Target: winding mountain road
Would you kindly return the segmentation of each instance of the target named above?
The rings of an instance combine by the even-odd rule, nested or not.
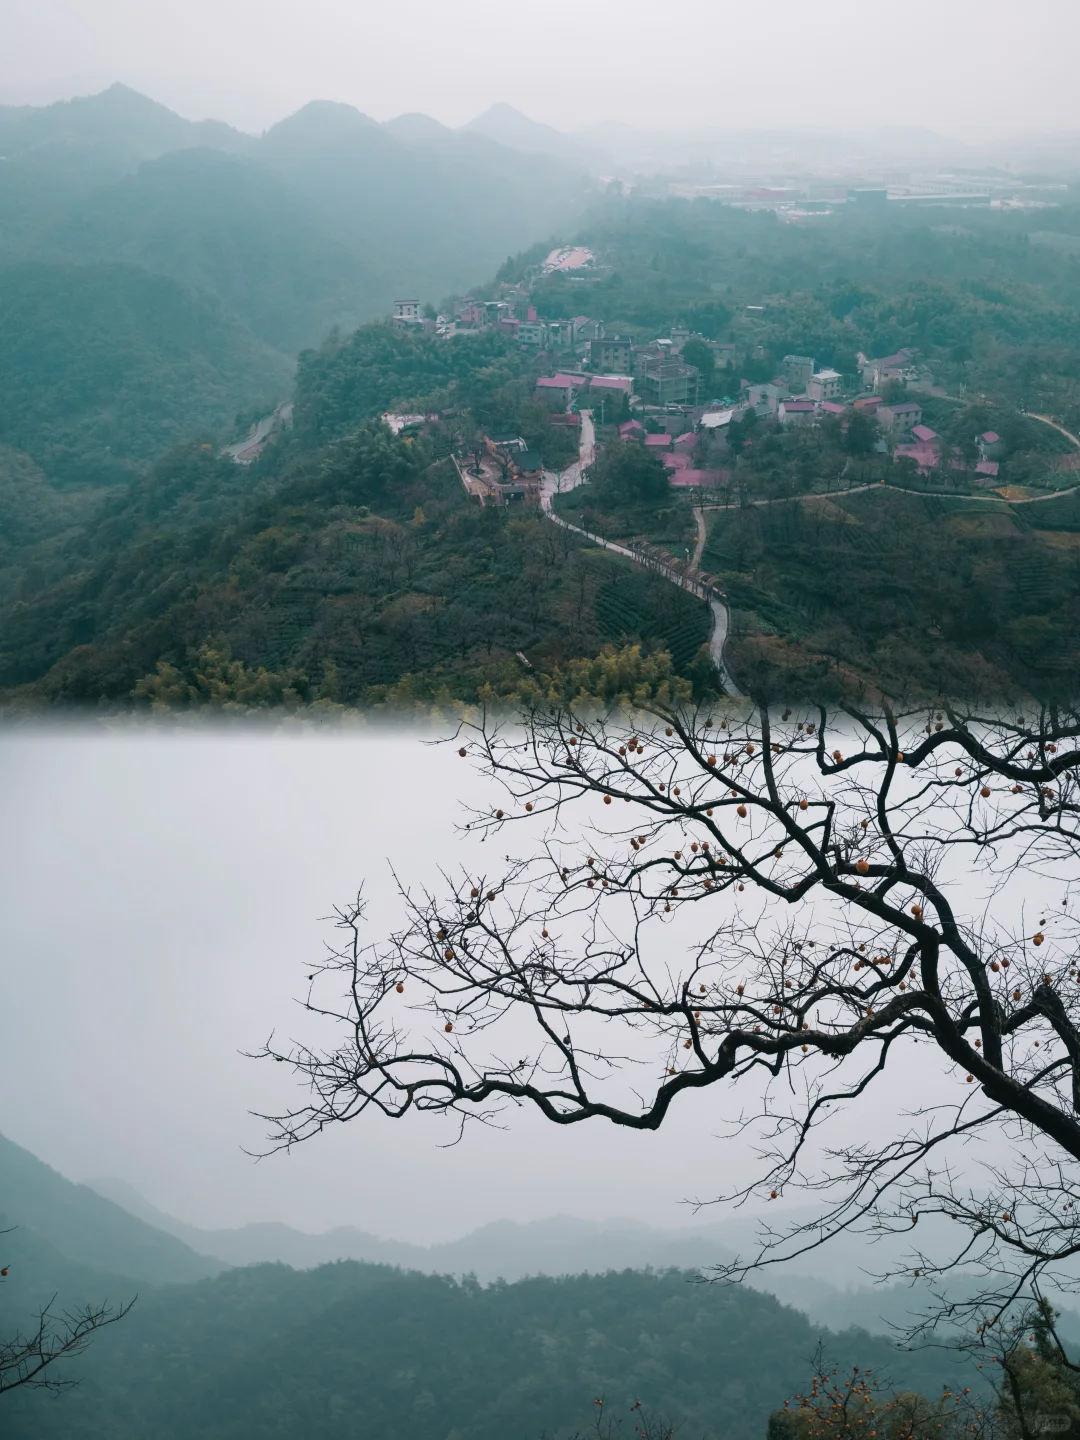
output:
[[[662,564],[651,555],[647,556],[630,548],[596,535],[563,519],[554,512],[553,499],[556,494],[568,493],[579,486],[587,477],[588,468],[595,459],[595,429],[590,411],[581,411],[582,422],[578,459],[562,473],[544,472],[540,496],[541,510],[553,523],[662,576],[670,582],[709,603],[713,618],[709,647],[710,656],[719,673],[723,693],[733,697],[741,695],[724,666],[723,655],[729,628],[729,613],[725,604],[714,593],[675,567]],[[693,569],[697,569],[704,546],[706,535],[704,517],[699,508],[694,511],[697,529]]]

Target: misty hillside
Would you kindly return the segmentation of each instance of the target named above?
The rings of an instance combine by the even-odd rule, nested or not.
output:
[[[702,1286],[685,1274],[614,1274],[491,1285],[345,1263],[299,1273],[272,1265],[232,1271],[216,1279],[141,1297],[131,1318],[98,1336],[90,1356],[71,1369],[87,1379],[55,1404],[40,1396],[8,1397],[5,1412],[9,1440],[247,1440],[270,1435],[299,1440],[368,1432],[404,1440],[495,1440],[586,1431],[595,1418],[594,1402],[602,1397],[611,1417],[628,1415],[634,1402],[699,1436],[760,1440],[770,1411],[805,1383],[819,1337],[837,1364],[887,1365],[892,1381],[935,1392],[960,1373],[956,1357],[933,1351],[908,1356],[862,1331],[825,1336],[799,1314],[751,1291]]]
[[[142,162],[173,150],[204,145],[228,151],[241,151],[249,142],[247,136],[220,121],[191,122],[126,86],[117,83],[100,94],[58,102],[45,106],[0,106],[0,150],[6,161],[0,168],[0,195],[9,203],[0,206],[0,228],[15,223],[21,214],[17,199],[45,205],[72,191],[80,191],[128,172]]]
[[[291,362],[261,342],[219,305],[170,280],[127,265],[64,266],[32,263],[0,265],[0,384],[0,444],[26,452],[53,480],[66,484],[110,484],[130,478],[140,465],[191,434],[231,428],[236,410],[276,400],[289,390]]]
[[[347,1225],[314,1235],[280,1223],[251,1223],[235,1229],[207,1230],[186,1223],[153,1207],[133,1187],[115,1178],[87,1181],[88,1185],[148,1223],[175,1236],[197,1252],[236,1267],[277,1261],[301,1270],[345,1260],[392,1266],[434,1275],[473,1276],[483,1283],[629,1270],[678,1270],[708,1278],[713,1267],[756,1253],[759,1221],[754,1217],[733,1217],[692,1229],[661,1229],[631,1220],[592,1221],[565,1214],[531,1222],[501,1220],[489,1223],[455,1240],[426,1246],[378,1236]],[[906,1238],[887,1248],[851,1234],[840,1242],[750,1276],[745,1287],[774,1297],[834,1331],[856,1326],[880,1335],[909,1325],[931,1304],[927,1290],[908,1281],[878,1284],[873,1277],[902,1262]],[[1080,1316],[1066,1304],[1062,1312],[1062,1333],[1080,1336]],[[932,1241],[937,1228],[929,1218],[922,1239]],[[958,1294],[969,1284],[961,1275],[950,1288]],[[807,1219],[813,1212],[806,1210],[785,1219]]]
[[[229,1230],[202,1230],[156,1209],[122,1180],[100,1179],[86,1184],[147,1222],[180,1238],[185,1244],[234,1266],[277,1261],[301,1269],[340,1260],[397,1265],[430,1273],[473,1274],[482,1281],[517,1280],[533,1274],[560,1275],[644,1267],[696,1269],[730,1259],[734,1253],[711,1233],[698,1235],[686,1230],[659,1230],[634,1221],[589,1221],[567,1215],[526,1223],[504,1220],[489,1223],[458,1239],[428,1246],[381,1238],[353,1227],[343,1227],[312,1235],[282,1224],[260,1223]]]
[[[58,1401],[27,1391],[5,1398],[5,1435],[14,1440],[251,1440],[268,1435],[320,1440],[358,1422],[401,1440],[438,1440],[451,1432],[467,1440],[494,1440],[512,1434],[572,1433],[589,1425],[595,1398],[628,1409],[635,1401],[701,1434],[755,1440],[778,1401],[803,1385],[819,1338],[837,1364],[888,1365],[892,1379],[933,1392],[958,1375],[956,1357],[938,1352],[904,1355],[884,1339],[841,1325],[832,1337],[794,1310],[750,1288],[701,1285],[697,1268],[642,1272],[645,1256],[672,1260],[698,1242],[629,1222],[598,1224],[560,1217],[534,1225],[496,1223],[448,1245],[426,1248],[378,1241],[352,1230],[308,1238],[284,1227],[252,1226],[236,1232],[202,1232],[163,1216],[120,1182],[95,1182],[144,1214],[142,1220],[83,1185],[74,1185],[13,1143],[0,1139],[0,1194],[16,1229],[2,1238],[7,1320],[23,1323],[54,1295],[63,1309],[87,1302],[137,1303],[125,1321],[98,1334],[89,1353],[57,1373],[82,1382]],[[196,1242],[230,1240],[239,1259],[242,1243],[291,1241],[298,1262],[301,1242],[379,1246],[397,1265],[343,1261],[300,1270],[268,1263],[213,1273],[217,1264],[146,1221],[155,1218]],[[510,1273],[518,1268],[588,1268],[606,1273],[492,1282],[417,1272],[438,1268]]]
[[[393,299],[407,296],[433,300],[480,282],[507,257],[578,216],[592,189],[581,168],[540,155],[527,158],[478,134],[453,132],[421,117],[383,127],[350,106],[315,101],[256,138],[212,122],[191,123],[135,92],[117,85],[102,94],[46,107],[0,107],[0,259],[48,258],[72,263],[124,261],[195,287],[220,301],[260,337],[290,353],[318,341],[335,325],[348,329],[390,308]]]
[[[331,235],[307,205],[301,205],[273,169],[244,157],[201,147],[173,152],[143,164],[138,170],[72,204],[45,236],[45,249],[81,263],[118,260],[170,278],[218,300],[257,336],[290,356],[335,325],[353,326],[376,309],[390,310],[394,288],[372,245]]]
[[[0,1135],[0,1225],[15,1228],[4,1239],[8,1255],[30,1244],[24,1264],[35,1254],[29,1234],[47,1245],[49,1278],[36,1277],[32,1290],[69,1289],[73,1275],[80,1289],[93,1278],[89,1272],[100,1272],[103,1284],[118,1276],[137,1283],[164,1284],[191,1281],[219,1273],[222,1263],[195,1253],[174,1237],[154,1228],[84,1185],[75,1185],[24,1149]],[[17,1271],[22,1267],[12,1264],[14,1283],[30,1285]]]

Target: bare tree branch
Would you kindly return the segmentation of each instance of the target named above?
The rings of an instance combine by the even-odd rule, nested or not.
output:
[[[521,722],[463,725],[453,745],[501,787],[501,802],[475,814],[467,828],[486,837],[524,827],[528,852],[496,873],[448,876],[437,894],[397,881],[408,919],[398,934],[366,944],[361,897],[336,914],[342,940],[314,972],[306,1009],[334,1032],[331,1044],[266,1045],[263,1055],[291,1064],[310,1090],[302,1106],[272,1118],[271,1147],[288,1147],[371,1109],[397,1120],[416,1110],[491,1123],[505,1105],[529,1105],[558,1126],[601,1120],[631,1129],[658,1129],[687,1092],[715,1088],[733,1133],[754,1138],[762,1161],[751,1183],[715,1199],[767,1201],[800,1186],[821,1198],[814,1222],[762,1230],[758,1250],[727,1268],[730,1277],[794,1257],[854,1228],[878,1237],[913,1230],[921,1215],[945,1216],[959,1238],[943,1253],[911,1256],[888,1273],[936,1281],[959,1268],[988,1282],[949,1318],[979,1322],[1042,1284],[1073,1285],[1069,1261],[1080,1252],[1080,975],[1069,895],[1080,857],[1080,714],[1049,709],[1007,720],[944,706],[928,712],[711,713],[657,710],[632,720],[538,707]],[[858,1143],[848,1138],[864,1097],[883,1091],[894,1133]],[[914,1062],[941,1075],[937,1102],[906,1109],[895,1078]],[[1065,892],[1051,913],[1049,887]]]

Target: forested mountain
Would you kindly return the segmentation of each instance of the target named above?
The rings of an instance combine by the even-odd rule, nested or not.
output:
[[[761,1440],[769,1411],[804,1384],[819,1338],[836,1364],[888,1369],[890,1382],[936,1392],[963,1373],[955,1356],[935,1350],[903,1355],[883,1339],[852,1330],[832,1338],[769,1297],[739,1288],[702,1285],[685,1273],[623,1273],[489,1285],[346,1263],[303,1272],[265,1265],[140,1298],[132,1317],[102,1334],[78,1368],[85,1381],[56,1402],[35,1395],[7,1397],[4,1420],[11,1440],[142,1440],[251,1440],[268,1435],[313,1440],[362,1430],[406,1440],[502,1440],[506,1435],[567,1437],[590,1428],[599,1399],[612,1419],[630,1416],[635,1402],[696,1435]]]
[[[29,702],[98,703],[101,699],[184,708],[208,703],[238,707],[326,702],[414,704],[519,692],[526,679],[515,653],[524,649],[574,693],[619,695],[666,683],[671,662],[632,654],[624,662],[590,661],[605,644],[634,644],[674,654],[684,674],[708,637],[708,608],[683,592],[557,530],[539,516],[480,508],[464,494],[456,472],[426,444],[393,437],[371,424],[325,453],[279,453],[253,473],[192,445],[178,451],[97,512],[61,550],[37,555],[33,587],[11,571],[0,653],[0,683]]]
[[[57,483],[73,485],[108,485],[131,479],[146,462],[186,437],[230,428],[238,408],[272,402],[288,391],[291,366],[283,356],[260,342],[220,305],[169,280],[126,265],[61,266],[30,262],[0,266],[0,357],[0,444],[25,452]]]
[[[482,280],[510,253],[579,214],[590,193],[583,174],[540,155],[528,160],[477,135],[459,134],[435,125],[382,127],[349,106],[313,103],[257,138],[214,122],[190,122],[122,85],[98,95],[45,107],[0,107],[0,381],[0,444],[24,451],[53,482],[104,487],[129,480],[137,469],[185,437],[231,437],[238,416],[271,409],[286,396],[296,354],[339,328],[349,332],[405,296],[434,300]]]
[[[121,85],[100,95],[50,106],[0,109],[0,259],[49,259],[72,263],[123,261],[169,277],[217,298],[260,337],[289,354],[320,340],[334,324],[347,329],[388,310],[393,299],[408,296],[432,300],[480,281],[509,254],[579,215],[592,187],[580,170],[541,155],[525,158],[482,137],[428,124],[381,126],[350,106],[316,101],[256,138],[212,122],[191,123]]]
[[[232,1267],[279,1262],[300,1270],[350,1260],[438,1275],[474,1276],[483,1283],[520,1280],[537,1274],[554,1277],[628,1270],[679,1270],[708,1276],[715,1268],[754,1252],[760,1237],[760,1216],[729,1216],[710,1225],[664,1230],[632,1220],[587,1220],[567,1214],[529,1222],[496,1220],[453,1240],[424,1245],[383,1237],[346,1225],[316,1235],[275,1222],[250,1223],[233,1229],[204,1230],[157,1210],[122,1180],[89,1180],[88,1185],[152,1226],[178,1238],[200,1255],[210,1256]],[[880,1284],[873,1277],[903,1264],[903,1244],[875,1242],[850,1235],[791,1263],[754,1274],[745,1284],[803,1312],[811,1321],[837,1331],[856,1326],[878,1335],[904,1328],[933,1304],[930,1290],[910,1280]],[[1080,1314],[1063,1302],[1058,1324],[1071,1343],[1080,1337]],[[953,1295],[970,1294],[979,1283],[973,1275],[958,1274],[948,1287]],[[812,1216],[808,1208],[788,1222]]]
[[[208,297],[215,297],[256,336],[290,356],[337,325],[352,328],[378,309],[389,310],[394,296],[386,255],[358,234],[344,239],[331,234],[308,204],[301,203],[282,178],[264,163],[206,148],[177,150],[142,165],[137,171],[84,196],[51,225],[41,244],[46,253],[82,263],[120,261],[175,280]]]
[[[819,1339],[838,1365],[888,1366],[890,1382],[935,1391],[961,1374],[957,1357],[942,1351],[902,1354],[881,1336],[852,1330],[842,1308],[836,1311],[842,1333],[831,1336],[768,1295],[742,1287],[703,1285],[689,1249],[669,1231],[666,1259],[691,1269],[620,1268],[647,1228],[556,1219],[524,1227],[504,1221],[436,1249],[387,1243],[387,1258],[458,1273],[458,1279],[383,1264],[335,1263],[300,1271],[268,1263],[227,1270],[146,1221],[82,1185],[74,1185],[16,1145],[0,1138],[0,1226],[16,1226],[1,1236],[0,1339],[56,1295],[61,1310],[87,1302],[137,1303],[127,1319],[96,1336],[89,1353],[57,1373],[82,1382],[56,1399],[27,1391],[3,1397],[4,1435],[12,1440],[215,1440],[253,1440],[270,1434],[312,1440],[362,1423],[403,1440],[436,1440],[450,1433],[487,1440],[506,1434],[569,1436],[590,1427],[597,1398],[626,1415],[635,1402],[700,1434],[761,1440],[766,1414],[802,1384]],[[481,1284],[463,1271],[474,1264],[488,1275],[586,1267],[594,1273]]]
[[[113,185],[168,214],[177,194],[217,176],[214,242],[156,223],[130,233],[186,271],[184,287],[131,267],[10,268],[0,358],[9,398],[0,433],[10,452],[0,463],[0,500],[16,517],[0,544],[0,686],[7,702],[175,706],[443,704],[537,693],[652,694],[670,682],[704,695],[717,679],[702,651],[711,623],[703,602],[552,525],[535,510],[479,509],[449,459],[511,429],[554,470],[568,464],[577,442],[534,397],[540,359],[493,331],[450,339],[373,323],[300,354],[293,420],[250,469],[217,457],[214,435],[244,403],[284,398],[283,365],[231,311],[261,325],[292,323],[350,285],[345,234],[369,225],[385,249],[399,220],[420,234],[416,195],[400,195],[400,217],[365,217],[360,179],[330,203],[332,172],[367,175],[375,189],[430,171],[436,151],[498,150],[483,138],[440,134],[402,142],[348,107],[313,105],[267,134],[261,160],[200,150],[167,155]],[[718,205],[607,199],[577,232],[604,260],[578,279],[538,275],[536,248],[503,264],[499,279],[525,281],[541,314],[591,313],[641,339],[679,322],[735,348],[728,367],[698,338],[712,392],[737,397],[743,382],[769,380],[790,352],[853,375],[857,356],[907,347],[920,358],[919,401],[948,458],[933,478],[894,456],[872,423],[834,415],[802,430],[738,420],[724,438],[695,440],[727,473],[730,505],[712,513],[702,559],[732,602],[728,657],[736,681],[752,692],[786,698],[1036,694],[1058,698],[1076,683],[1080,603],[1077,497],[1078,448],[1068,431],[1080,427],[1080,271],[1065,251],[1029,243],[1014,214],[964,215],[964,227],[911,216],[843,214],[806,229]],[[696,536],[688,498],[668,489],[658,462],[659,489],[640,503],[619,482],[585,487],[557,503],[593,533],[650,540],[684,560]],[[312,191],[301,222],[262,225],[264,264],[244,264],[243,215],[225,202],[238,164],[278,177],[250,199],[269,216],[302,186]],[[72,510],[38,482],[125,478],[146,461],[128,490]],[[1009,495],[975,493],[970,468],[982,433],[994,432]],[[392,437],[374,418],[395,408],[435,416],[419,433]],[[301,263],[312,216],[326,238],[318,273]],[[611,410],[598,416],[609,460],[618,453]],[[1080,213],[1065,207],[1042,225],[1080,228]],[[105,206],[96,223],[121,243]]]
[[[172,150],[202,146],[238,151],[246,147],[249,138],[219,121],[190,122],[125,86],[115,84],[103,93],[44,106],[0,106],[0,152],[5,158],[0,167],[0,243],[5,247],[31,243],[53,215],[59,213],[72,197],[131,172],[137,165]]]
[[[9,1255],[12,1246],[22,1246],[29,1232],[78,1269],[81,1283],[93,1271],[126,1278],[136,1283],[164,1284],[189,1281],[216,1274],[223,1268],[221,1262],[199,1255],[174,1237],[152,1227],[84,1185],[74,1185],[30,1153],[0,1135],[0,1227],[16,1227],[3,1241]],[[16,1284],[28,1287],[30,1283],[24,1261],[17,1267]],[[49,1262],[54,1279],[65,1279],[55,1255]],[[40,1274],[33,1284],[46,1301],[50,1294]]]

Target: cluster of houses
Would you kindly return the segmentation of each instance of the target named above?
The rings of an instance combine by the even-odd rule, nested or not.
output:
[[[906,387],[920,382],[913,351],[903,351],[877,360],[858,355],[858,377],[846,378],[833,368],[817,368],[813,357],[793,354],[783,357],[782,372],[767,383],[740,382],[738,400],[702,403],[700,372],[680,356],[690,332],[674,328],[670,337],[640,344],[618,337],[600,337],[588,346],[593,373],[564,371],[537,381],[537,390],[555,407],[571,412],[583,403],[594,407],[608,388],[619,388],[633,405],[634,416],[619,427],[623,440],[636,440],[657,451],[670,470],[673,487],[711,488],[728,482],[730,471],[700,461],[715,449],[708,442],[752,409],[758,416],[786,428],[816,425],[829,416],[842,417],[855,410],[873,418],[878,428],[877,451],[912,459],[923,476],[941,467],[970,470],[981,484],[997,482],[1002,444],[993,431],[976,437],[979,458],[972,468],[964,465],[934,431],[922,424],[923,406],[905,388],[895,400],[878,393],[895,381]],[[706,342],[717,354],[717,363],[727,365],[734,357],[734,346],[724,342]],[[616,374],[594,373],[615,369]]]
[[[950,455],[949,448],[938,434],[922,423],[912,426],[904,443],[897,443],[893,452],[895,458],[908,458],[914,461],[920,474],[927,475],[944,466],[957,470],[968,470],[963,461]],[[975,438],[979,456],[972,471],[983,483],[992,484],[998,480],[1002,442],[996,432],[986,431]]]
[[[856,411],[872,416],[880,430],[877,449],[914,462],[920,474],[927,475],[940,467],[967,468],[923,421],[922,405],[911,396],[927,384],[910,349],[879,358],[857,355],[858,375],[845,376],[830,367],[818,368],[813,356],[785,355],[779,373],[766,383],[726,381],[733,394],[718,401],[703,393],[702,370],[685,359],[683,350],[690,338],[712,350],[714,373],[734,375],[735,344],[694,335],[686,326],[673,326],[668,335],[647,341],[605,332],[604,323],[583,315],[557,320],[539,319],[526,287],[503,285],[494,300],[465,296],[454,303],[451,314],[425,318],[417,301],[396,302],[393,322],[403,327],[422,326],[446,335],[495,329],[527,348],[557,356],[569,364],[537,379],[536,396],[550,408],[553,423],[579,426],[581,408],[590,408],[600,423],[630,414],[619,427],[622,440],[641,442],[661,455],[674,487],[706,489],[726,484],[731,472],[711,462],[726,449],[717,445],[728,425],[750,411],[785,428],[806,427]],[[518,437],[488,437],[486,463],[471,466],[472,481],[493,498],[529,497],[539,484],[540,464]],[[986,485],[997,481],[1002,442],[989,431],[977,438],[979,456],[973,474]],[[901,398],[887,400],[881,391],[900,387]]]

